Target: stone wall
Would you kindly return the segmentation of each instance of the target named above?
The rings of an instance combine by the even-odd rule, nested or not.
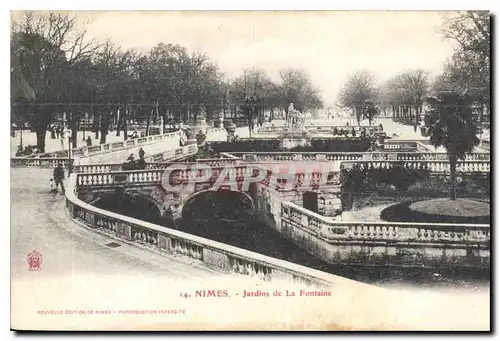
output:
[[[490,263],[490,251],[489,244],[490,232],[487,225],[424,224],[373,222],[334,222],[315,215],[301,208],[285,203],[283,208],[280,222],[282,235],[310,253],[331,264],[370,266],[421,267],[437,268],[442,267],[453,268],[457,267],[474,268],[488,270]]]

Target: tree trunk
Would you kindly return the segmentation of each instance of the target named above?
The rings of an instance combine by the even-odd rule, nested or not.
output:
[[[45,140],[46,136],[47,128],[49,124],[52,119],[52,113],[47,112],[52,108],[38,108],[38,110],[42,112],[36,112],[37,109],[36,106],[33,106],[33,115],[35,118],[34,125],[34,129],[36,134],[37,144],[37,148],[43,153],[45,153]],[[21,129],[25,128],[23,126]]]
[[[35,128],[37,143],[37,148],[40,149],[41,153],[45,153],[45,145],[46,131],[46,127],[40,126]]]
[[[152,118],[154,110],[155,109],[151,109],[151,110],[148,115],[147,117],[146,130],[146,134],[144,135],[149,136],[149,132]]]
[[[68,125],[71,130],[71,138],[72,148],[77,148],[77,115],[76,115],[71,111],[68,110]]]
[[[355,107],[355,114],[358,126],[360,126],[361,114],[361,108],[357,107]]]
[[[104,144],[106,143],[106,139],[109,127],[110,120],[109,113],[106,114],[107,110],[105,108],[105,113],[104,115],[100,114],[101,120],[100,129],[101,135],[100,140],[100,144]]]
[[[123,109],[119,108],[121,109],[117,109],[117,115],[118,115],[116,127],[116,136],[119,137],[120,135],[120,129],[122,125],[123,117],[123,112],[122,114]]]
[[[95,139],[99,139],[99,133],[101,117],[100,113],[96,113],[94,110],[94,125]]]
[[[449,156],[450,170],[450,199],[452,200],[456,200],[456,172],[457,158],[454,154]]]
[[[124,136],[124,140],[127,140],[128,138],[127,134],[128,134],[127,130],[127,126],[128,110],[126,103],[124,106],[123,115],[121,115],[122,119],[123,129]]]

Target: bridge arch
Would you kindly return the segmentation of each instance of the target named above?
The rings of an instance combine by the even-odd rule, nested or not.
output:
[[[152,198],[139,192],[133,191],[126,191],[122,188],[117,188],[117,190],[113,192],[109,192],[102,195],[91,203],[94,206],[109,211],[142,220],[154,223],[162,223],[162,206]]]
[[[245,207],[247,212],[251,213],[255,213],[255,204],[253,199],[248,193],[241,191],[223,190],[219,190],[208,189],[199,191],[189,195],[183,202],[181,213],[182,217],[185,217],[188,212],[195,201],[200,200],[204,197],[205,201],[210,201],[213,196],[220,197],[225,195],[226,202],[241,203]]]

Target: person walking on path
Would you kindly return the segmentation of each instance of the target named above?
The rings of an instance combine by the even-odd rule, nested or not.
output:
[[[65,148],[65,143],[66,131],[65,127],[61,127],[60,129],[60,133],[61,149],[64,150]]]
[[[59,184],[63,195],[65,192],[65,190],[63,182],[65,176],[64,171],[64,170],[61,163],[58,163],[57,167],[54,169],[53,176],[55,184],[55,188],[57,192],[58,188]]]
[[[142,154],[137,162],[136,167],[137,165],[137,169],[143,170],[146,169],[146,163],[144,158]]]
[[[139,154],[139,158],[144,158],[145,153],[143,149],[141,148],[140,147]]]

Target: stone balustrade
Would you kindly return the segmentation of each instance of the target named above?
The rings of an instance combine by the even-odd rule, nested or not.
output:
[[[208,183],[213,183],[217,181],[223,170],[226,174],[224,178],[230,181],[233,179],[240,183],[246,177],[251,177],[255,170],[251,167],[247,167],[246,165],[236,166],[230,168],[220,167],[212,167],[209,178],[205,175],[206,170],[197,168],[196,165],[191,164],[187,164],[185,168],[173,169],[170,174],[170,178],[169,180],[172,185],[185,185],[190,181]]]
[[[97,208],[78,199],[76,194],[80,186],[85,186],[84,178],[94,182],[96,175],[71,174],[66,194],[66,204],[68,215],[76,222],[92,230],[129,244],[148,249],[159,254],[183,256],[204,264],[209,267],[224,273],[235,274],[271,282],[280,281],[288,281],[304,285],[320,287],[342,283],[350,280],[295,264],[266,256],[214,241],[118,214]],[[114,181],[113,177],[107,177],[104,181]],[[365,286],[365,284],[353,282],[353,284]],[[125,173],[126,178],[130,179],[130,174]]]
[[[59,163],[61,163],[63,167],[67,168],[72,164],[74,163],[74,159],[62,158],[56,158],[52,157],[44,158],[39,157],[35,158],[28,158],[12,157],[11,160],[11,167],[26,167],[49,168],[56,168]]]
[[[281,219],[328,242],[345,241],[375,242],[380,241],[408,243],[422,243],[426,244],[439,243],[446,243],[476,245],[489,249],[490,241],[490,226],[482,224],[461,224],[427,223],[383,222],[351,222],[335,221],[330,218],[322,216],[290,202],[281,202]]]
[[[176,139],[180,138],[180,131],[172,132],[161,135],[153,135],[141,138],[131,139],[125,141],[108,143],[89,147],[85,146],[78,148],[72,149],[72,154],[75,156],[87,157],[88,156],[93,156],[126,149],[139,147],[144,145],[156,143],[170,139]],[[35,158],[62,157],[68,156],[68,150],[55,151],[57,152],[36,154]]]
[[[375,160],[398,161],[441,161],[448,162],[448,157],[446,153],[418,152],[332,152],[326,153],[304,152],[278,152],[274,153],[256,152],[232,152],[230,155],[241,158],[244,162],[308,162],[313,161],[318,162],[341,161],[366,161]],[[467,155],[464,161],[481,161],[489,164],[490,158],[490,153],[472,153]]]
[[[167,167],[170,163],[176,160],[184,158],[195,154],[198,150],[197,145],[188,145],[186,146],[160,153],[154,155],[145,159],[149,161],[146,164],[146,169],[163,169]],[[75,165],[73,169],[75,173],[101,173],[110,172],[123,171],[123,163],[118,164],[114,163],[115,164]]]
[[[90,173],[76,174],[76,182],[79,187],[91,187],[117,185],[132,185],[137,184],[144,185],[161,184],[163,170],[159,169],[154,170],[144,170],[124,171],[100,173]]]
[[[347,130],[350,135],[354,128],[358,136],[364,128],[367,133],[374,133],[380,131],[380,126],[326,126],[306,125],[305,128],[310,134],[333,134],[334,129],[341,130]],[[287,128],[284,126],[265,126],[257,129],[258,134],[275,133],[281,133],[285,132]]]
[[[357,161],[352,163],[362,167],[362,169],[377,168],[387,169],[392,167],[395,165],[400,165],[408,169],[417,170],[425,170],[431,173],[450,173],[450,163],[446,161],[420,160],[418,161]],[[458,161],[456,168],[457,173],[490,173],[490,161]],[[347,166],[344,162],[343,167]]]
[[[205,164],[209,165],[213,167],[218,167],[233,166],[238,165],[242,163],[242,160],[237,158],[209,158],[207,159],[197,159],[196,162],[201,164]]]

